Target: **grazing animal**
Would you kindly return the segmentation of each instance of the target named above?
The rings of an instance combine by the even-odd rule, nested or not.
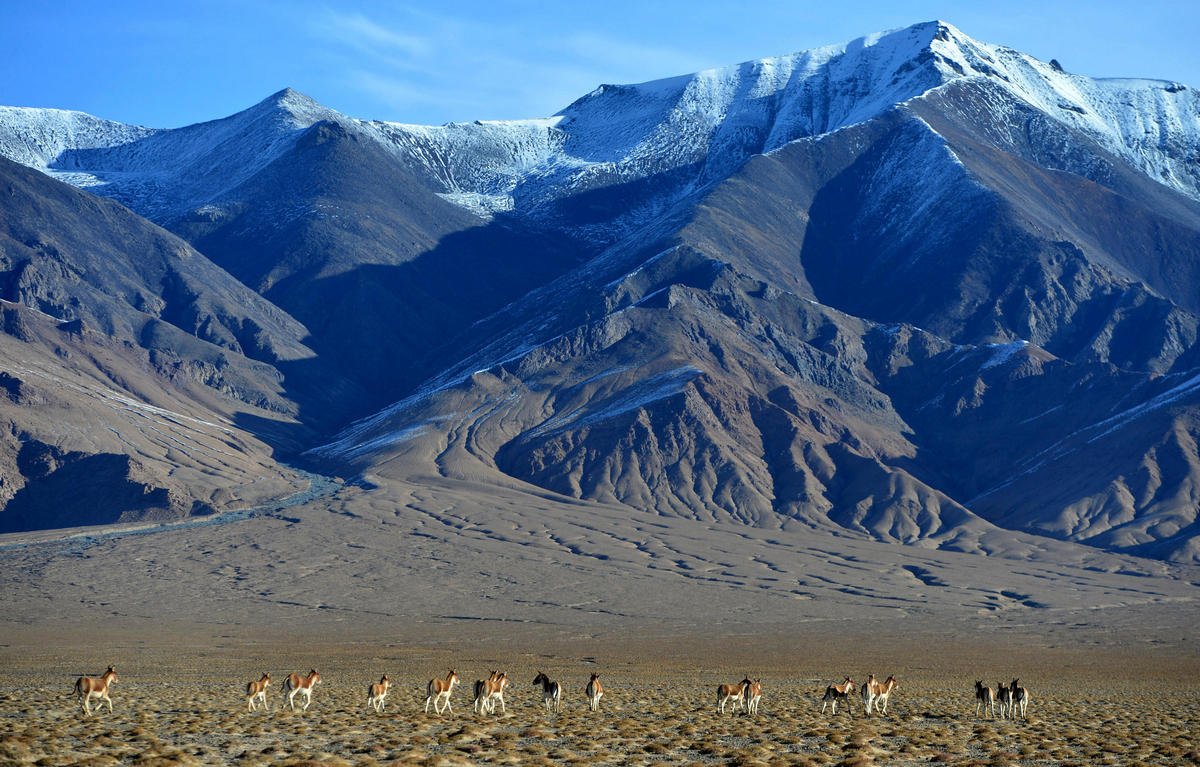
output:
[[[295,698],[297,694],[303,694],[305,701],[302,710],[306,711],[311,703],[313,688],[321,682],[321,675],[313,668],[306,676],[301,676],[297,673],[291,673],[284,682],[283,691],[287,697],[289,706],[294,712],[295,708]]]
[[[450,698],[454,685],[460,681],[456,672],[451,668],[446,679],[431,679],[427,685],[427,698],[425,702],[425,710],[427,714],[432,701],[435,713],[440,715],[444,711],[448,711],[453,714]],[[444,708],[440,706],[441,702],[445,704]]]
[[[107,703],[110,714],[114,708],[109,694],[109,689],[117,680],[117,674],[111,664],[99,678],[82,676],[75,682],[74,693],[81,701],[81,706],[86,716],[91,715],[90,700],[94,697],[98,698],[103,702]]]
[[[1014,679],[1010,686],[1012,714],[1012,718],[1015,718],[1018,710],[1022,719],[1026,718],[1026,710],[1031,697],[1027,689],[1019,685],[1019,679]]]
[[[754,679],[746,688],[746,693],[745,693],[747,713],[751,715],[757,715],[762,695],[762,688],[761,679]]]
[[[975,694],[977,701],[976,712],[976,716],[981,716],[984,711],[990,712],[991,718],[995,718],[996,695],[993,689],[984,685],[982,681],[976,681],[975,686]]]
[[[599,711],[600,701],[604,693],[602,685],[598,673],[592,673],[590,679],[585,688],[585,695],[589,702],[589,709],[592,711]]]
[[[746,678],[735,684],[720,684],[717,689],[717,709],[719,714],[725,713],[725,706],[732,701],[734,714],[745,704],[746,691],[751,683],[750,678]]]
[[[882,683],[878,682],[872,673],[862,687],[862,696],[866,713],[869,716],[874,705],[876,713],[886,714],[888,701],[891,691],[899,684],[894,676],[890,676]]]
[[[265,711],[269,711],[267,700],[267,690],[270,684],[270,676],[269,672],[265,672],[260,679],[251,681],[247,683],[246,692],[248,711],[252,711],[256,710],[256,702],[261,702],[262,706]]]
[[[552,711],[556,713],[561,712],[561,685],[557,682],[553,681],[543,673],[539,671],[532,683],[533,686],[542,686],[543,702],[548,711]]]
[[[828,685],[822,699],[822,707],[821,712],[824,713],[826,706],[832,703],[832,713],[836,716],[837,706],[839,701],[844,701],[846,705],[846,709],[849,714],[852,695],[856,689],[856,683],[847,675],[842,683]]]
[[[368,686],[368,705],[378,713],[382,713],[384,710],[386,697],[390,687],[390,681],[387,675],[383,675],[378,683],[373,683]]]
[[[1012,691],[1008,686],[998,682],[997,687],[998,702],[1000,711],[1001,718],[1010,718],[1013,714],[1013,698]]]

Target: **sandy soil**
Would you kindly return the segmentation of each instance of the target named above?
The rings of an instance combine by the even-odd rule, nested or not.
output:
[[[1182,764],[1198,760],[1193,680],[1200,668],[1195,631],[1200,574],[1193,569],[1062,546],[995,557],[895,546],[796,530],[763,530],[644,515],[598,504],[570,504],[517,490],[433,481],[374,488],[347,486],[303,504],[200,527],[0,539],[0,764],[690,764],[984,764],[989,765]],[[869,673],[901,679],[887,717],[820,713],[819,695],[828,683]],[[974,717],[973,681],[1007,681],[1019,676],[1034,694],[1028,722],[995,722]],[[119,670],[112,712],[85,719],[69,694],[77,674],[98,674],[111,663]],[[766,689],[759,717],[715,714],[715,685],[760,676]],[[513,677],[505,716],[471,713],[470,683],[500,668]],[[325,677],[307,713],[281,710],[280,684],[287,673],[311,668]],[[425,681],[452,668],[461,674],[452,717],[422,714]],[[547,715],[530,683],[539,669],[567,685],[564,712]],[[270,714],[245,711],[244,685],[268,670],[274,679]],[[386,672],[395,684],[382,716],[366,709],[366,686]],[[598,714],[588,713],[582,692],[590,672],[599,670],[608,691]]]

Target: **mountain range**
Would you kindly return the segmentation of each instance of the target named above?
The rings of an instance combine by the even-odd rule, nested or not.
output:
[[[719,530],[762,529],[1018,558],[1060,541],[1182,564],[1200,562],[1200,96],[1174,81],[1092,79],[933,21],[829,47],[636,85],[602,85],[549,118],[420,126],[349,118],[287,89],[230,118],[162,131],[60,110],[0,106],[0,420],[0,532],[185,517],[239,507],[288,493],[299,467],[355,479],[355,487],[386,495],[397,480],[418,487],[434,478],[532,493],[580,516],[595,502],[641,514],[703,520]]]

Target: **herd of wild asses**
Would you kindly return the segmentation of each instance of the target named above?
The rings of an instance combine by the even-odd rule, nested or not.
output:
[[[821,713],[830,705],[835,716],[840,702],[849,714],[854,696],[861,696],[865,716],[876,714],[886,715],[890,696],[898,686],[898,680],[892,675],[880,683],[872,673],[860,687],[847,675],[841,683],[827,685],[821,700]],[[976,717],[988,712],[992,718],[1025,718],[1031,695],[1015,678],[1009,685],[998,683],[994,690],[980,681],[975,682]],[[717,713],[724,714],[728,705],[732,713],[744,712],[749,715],[757,715],[763,690],[761,680],[746,677],[739,683],[717,685]],[[498,703],[502,714],[506,712],[504,693],[510,681],[506,672],[494,671],[485,679],[477,680],[474,685],[473,710],[477,713],[493,714]],[[74,690],[85,715],[92,715],[91,701],[94,697],[113,711],[110,689],[119,680],[114,667],[110,667],[99,677],[82,676],[76,682]],[[451,698],[454,688],[461,680],[452,668],[445,678],[433,678],[427,683],[424,710],[428,714],[431,704],[435,714],[453,713]],[[302,712],[311,705],[314,689],[323,679],[314,668],[306,675],[291,673],[283,681],[283,694],[290,709],[296,711],[296,696],[303,696]],[[539,671],[531,685],[540,688],[544,707],[551,712],[561,712],[563,686]],[[270,672],[266,672],[258,679],[247,682],[245,697],[248,711],[269,710],[266,693],[271,684]],[[367,686],[367,705],[377,713],[383,713],[391,683],[387,675]],[[598,711],[604,690],[598,673],[592,673],[583,691],[591,711]]]

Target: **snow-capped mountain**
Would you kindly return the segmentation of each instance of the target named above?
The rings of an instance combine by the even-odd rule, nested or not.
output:
[[[174,130],[155,130],[105,121],[78,112],[5,107],[0,113],[0,155],[118,199],[161,223],[203,203],[219,203],[223,195],[266,165],[312,124],[325,119],[353,127],[424,171],[447,199],[480,212],[542,212],[552,201],[595,189],[680,171],[669,192],[675,196],[692,192],[728,175],[752,155],[770,152],[794,140],[822,135],[863,122],[952,81],[978,78],[1091,138],[1159,182],[1200,200],[1194,158],[1200,149],[1200,101],[1194,89],[1170,81],[1087,78],[1006,47],[977,42],[945,22],[930,22],[833,46],[635,85],[603,85],[550,118],[421,126],[347,118],[288,88],[236,116]]]
[[[635,85],[603,85],[546,119],[419,126],[347,118],[287,89],[232,117],[170,131],[128,127],[59,111],[6,108],[0,113],[0,153],[119,202],[186,239],[199,252],[304,325],[316,360],[278,365],[301,420],[322,435],[287,447],[320,464],[411,479],[431,474],[524,487],[724,523],[806,528],[926,546],[1011,554],[1005,526],[1177,559],[1197,557],[1190,487],[1200,480],[1200,396],[1192,383],[1200,364],[1200,107],[1194,89],[1164,80],[1092,80],[934,21],[840,45]],[[326,422],[331,391],[353,392],[353,400],[334,429]]]

